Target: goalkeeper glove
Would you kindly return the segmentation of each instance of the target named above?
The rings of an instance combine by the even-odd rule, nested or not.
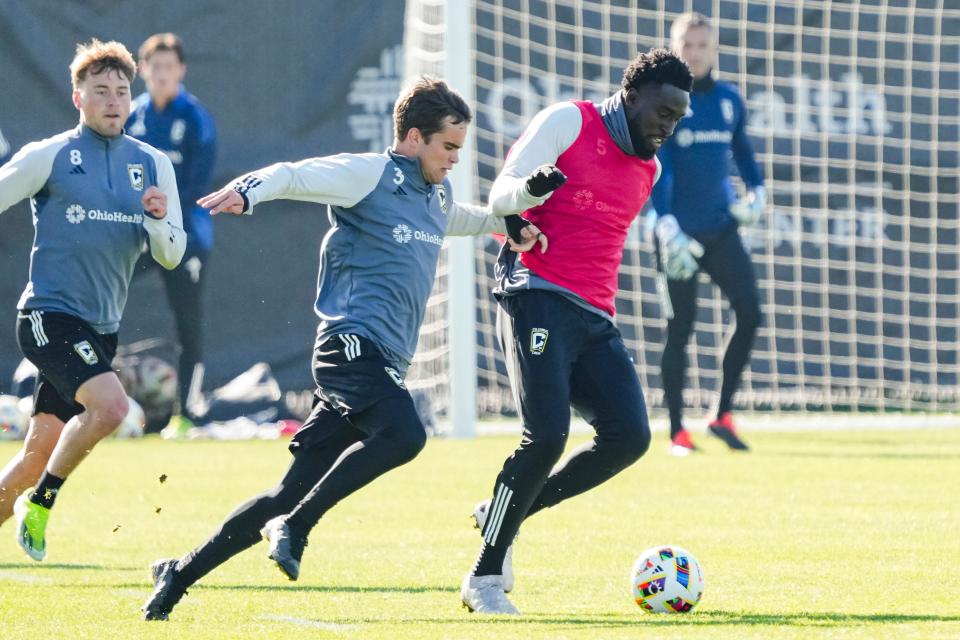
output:
[[[658,217],[656,224],[656,234],[663,270],[669,280],[688,280],[695,274],[699,268],[698,258],[703,256],[704,250],[702,245],[682,231],[674,216],[668,215]]]
[[[538,198],[548,195],[565,183],[566,177],[558,168],[552,165],[543,165],[535,170],[528,178],[526,182],[526,188],[529,195]]]
[[[740,226],[752,226],[758,222],[764,210],[766,202],[765,188],[762,186],[757,186],[749,191],[745,198],[740,199],[730,207],[731,213],[737,221]]]

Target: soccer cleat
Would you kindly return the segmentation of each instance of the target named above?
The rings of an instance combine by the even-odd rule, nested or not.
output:
[[[506,551],[502,568],[503,590],[507,593],[512,592],[514,585],[514,573],[512,567],[512,549],[513,545],[511,544]],[[479,529],[481,533],[485,524],[490,506],[492,500],[488,499],[477,504],[472,515],[475,523],[475,528]]]
[[[268,557],[273,560],[284,575],[291,581],[295,581],[299,578],[300,564],[307,540],[292,533],[284,515],[269,520],[261,531],[261,535],[269,544],[269,550]]]
[[[143,613],[143,619],[147,621],[167,621],[173,609],[187,591],[175,581],[177,559],[167,559],[155,561],[151,567],[151,576],[155,589],[141,609]]]
[[[725,412],[708,425],[708,433],[726,443],[731,450],[738,451],[747,451],[750,449],[743,440],[737,434],[734,426],[731,412]]]
[[[520,615],[520,611],[508,600],[503,587],[503,576],[496,575],[480,576],[472,576],[468,574],[463,581],[461,589],[461,595],[463,606],[471,612],[493,615]]]
[[[670,451],[673,456],[686,456],[699,449],[694,444],[690,433],[686,429],[682,428],[671,438],[671,444]]]
[[[29,557],[37,561],[42,561],[45,557],[46,552],[45,531],[50,512],[50,509],[29,500],[27,492],[16,499],[14,506],[14,512],[17,524],[17,541],[19,545]]]
[[[161,431],[161,438],[167,440],[183,440],[189,437],[190,430],[194,428],[193,422],[185,416],[181,415],[173,415],[167,425]]]

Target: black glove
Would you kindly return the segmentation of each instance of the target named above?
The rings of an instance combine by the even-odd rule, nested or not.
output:
[[[558,168],[552,165],[543,165],[535,170],[527,180],[526,184],[529,194],[534,197],[542,197],[555,190],[565,183],[566,177]]]
[[[515,242],[519,244],[523,244],[524,240],[521,233],[523,228],[528,226],[532,223],[518,215],[514,214],[505,217],[504,220],[509,237]]]

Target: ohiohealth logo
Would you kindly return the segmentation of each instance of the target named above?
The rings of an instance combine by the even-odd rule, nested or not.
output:
[[[590,190],[579,190],[574,194],[573,199],[574,204],[578,209],[583,210],[591,207],[593,203],[593,194]]]
[[[73,224],[80,224],[86,217],[86,213],[83,207],[77,204],[74,204],[66,209],[66,217],[69,222]]]
[[[79,224],[85,220],[105,222],[114,222],[134,224],[142,224],[143,220],[143,214],[136,214],[132,215],[121,212],[110,212],[97,209],[85,210],[80,204],[73,204],[68,207],[66,211],[66,217],[69,222],[73,224]]]
[[[393,236],[396,242],[403,244],[409,243],[413,235],[409,227],[404,224],[398,224],[393,230]]]

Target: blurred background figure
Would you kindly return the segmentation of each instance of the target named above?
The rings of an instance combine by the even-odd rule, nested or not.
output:
[[[675,455],[686,455],[697,448],[682,423],[683,391],[687,363],[686,348],[697,313],[698,270],[707,273],[729,301],[736,318],[735,329],[727,341],[722,364],[723,373],[717,415],[708,426],[708,433],[722,440],[733,450],[749,449],[735,431],[732,416],[733,397],[750,354],[761,317],[759,291],[751,258],[741,239],[738,228],[755,224],[763,213],[765,202],[764,180],[746,131],[748,111],[738,89],[730,83],[714,80],[713,71],[718,52],[718,37],[708,18],[698,12],[680,15],[671,26],[671,48],[686,62],[695,78],[688,113],[658,153],[664,171],[653,192],[658,267],[667,285],[660,287],[667,324],[667,336],[661,363],[663,389],[670,420],[671,450]],[[748,191],[743,201],[737,201],[730,179],[730,151]],[[691,269],[670,269],[678,253],[690,259]]]
[[[196,200],[209,190],[215,162],[217,134],[213,119],[196,97],[186,91],[182,83],[187,71],[183,43],[176,34],[160,33],[151,36],[139,47],[139,66],[147,91],[136,98],[127,125],[128,134],[148,143],[164,152],[171,160],[175,170],[188,242],[186,255],[178,268],[172,271],[160,271],[174,317],[180,347],[178,373],[177,406],[164,435],[168,437],[183,437],[190,429],[202,403],[201,391],[204,371],[203,356],[204,292],[208,262],[213,243],[212,220],[206,210],[196,205]],[[143,259],[139,271],[154,270],[153,261]]]

